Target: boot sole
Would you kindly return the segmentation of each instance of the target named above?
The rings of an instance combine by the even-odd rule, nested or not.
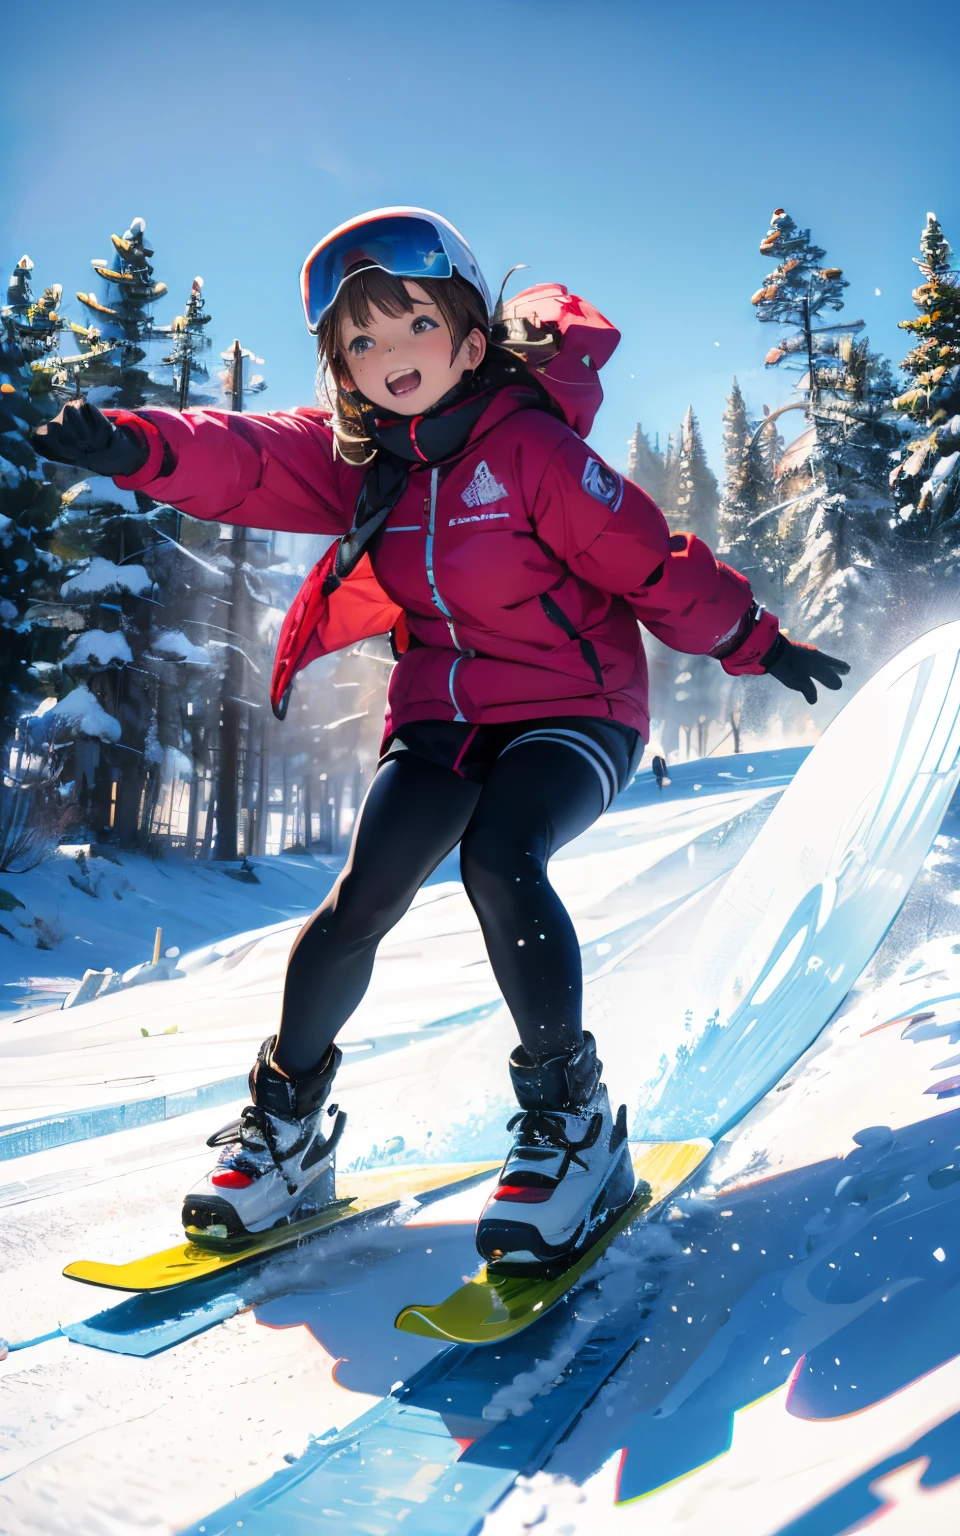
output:
[[[221,1249],[245,1246],[265,1233],[295,1224],[325,1210],[332,1210],[349,1205],[351,1201],[334,1199],[321,1205],[309,1200],[309,1187],[300,1201],[287,1212],[265,1226],[254,1228],[246,1228],[232,1204],[221,1198],[213,1196],[185,1197],[180,1218],[188,1240]],[[223,1227],[226,1233],[213,1235],[208,1231],[212,1227]]]

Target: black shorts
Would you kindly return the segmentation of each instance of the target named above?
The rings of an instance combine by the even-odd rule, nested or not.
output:
[[[519,722],[474,726],[460,721],[422,721],[403,726],[388,739],[381,762],[408,752],[449,769],[471,782],[483,783],[500,756],[521,742],[542,741],[563,745],[576,752],[593,767],[601,784],[604,811],[631,779],[639,763],[644,745],[638,731],[618,722],[580,716],[528,720]]]

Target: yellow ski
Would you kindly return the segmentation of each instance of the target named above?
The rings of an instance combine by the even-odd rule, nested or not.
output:
[[[355,1193],[336,1201],[319,1213],[297,1222],[264,1231],[242,1246],[193,1241],[122,1264],[78,1260],[67,1265],[63,1275],[79,1281],[118,1290],[140,1292],[165,1289],[221,1272],[362,1214],[383,1211],[399,1201],[444,1189],[452,1192],[465,1183],[500,1166],[497,1162],[443,1164],[371,1170],[346,1176]]]
[[[632,1221],[655,1210],[690,1176],[713,1148],[708,1139],[640,1144],[632,1160],[638,1183],[633,1198],[616,1222],[568,1269],[554,1279],[488,1278],[486,1268],[439,1304],[405,1306],[394,1322],[399,1330],[436,1339],[467,1344],[494,1343],[519,1332],[545,1314],[586,1273],[612,1241]]]

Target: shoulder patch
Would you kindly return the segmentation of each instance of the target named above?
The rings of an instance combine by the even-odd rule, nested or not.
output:
[[[507,497],[508,491],[491,472],[486,461],[480,461],[469,484],[461,494],[461,498],[467,507],[473,507],[489,505]]]
[[[584,491],[614,512],[618,511],[624,492],[623,478],[617,473],[597,460],[590,458],[585,465],[581,484]]]

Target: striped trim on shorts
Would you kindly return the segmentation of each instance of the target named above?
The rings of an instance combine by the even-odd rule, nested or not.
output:
[[[499,755],[519,746],[533,742],[553,743],[567,747],[589,763],[596,773],[600,782],[603,801],[603,812],[607,809],[615,796],[622,787],[618,770],[611,757],[595,738],[586,731],[547,725],[541,728],[532,728],[510,741]]]

